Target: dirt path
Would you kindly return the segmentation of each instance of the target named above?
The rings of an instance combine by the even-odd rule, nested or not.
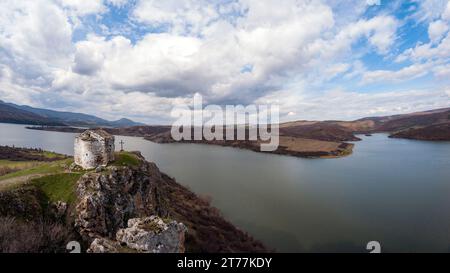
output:
[[[18,177],[15,177],[3,180],[0,180],[0,190],[2,190],[10,187],[11,186],[22,184],[32,179],[38,178],[43,176],[46,174],[29,174],[31,175],[26,175]]]

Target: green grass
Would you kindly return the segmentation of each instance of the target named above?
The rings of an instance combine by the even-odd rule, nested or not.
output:
[[[46,151],[32,151],[28,154],[39,156],[43,156],[42,157],[50,159],[57,158],[61,158],[65,157],[63,155],[52,152]]]
[[[115,153],[115,160],[113,164],[113,165],[118,166],[139,166],[140,161],[138,157],[134,154],[129,152],[118,152],[120,153]]]
[[[44,157],[49,158],[49,159],[62,157],[62,155],[52,152],[44,151],[42,154]]]
[[[45,194],[49,201],[54,202],[58,201],[62,201],[70,204],[74,203],[76,199],[76,193],[75,195],[76,187],[76,182],[78,181],[82,174],[76,173],[63,173],[59,174],[56,174],[34,179],[31,181],[31,185],[33,185],[40,189]]]
[[[34,167],[38,165],[42,164],[42,162],[36,161],[16,161],[4,160],[0,160],[0,167],[6,167],[13,168],[24,169]]]
[[[56,161],[52,162],[44,163],[39,164],[30,168],[23,169],[12,173],[10,173],[0,177],[0,181],[12,178],[14,178],[22,176],[38,174],[52,174],[60,172],[63,172],[65,167],[66,166],[71,163],[71,159],[67,159],[67,160]]]

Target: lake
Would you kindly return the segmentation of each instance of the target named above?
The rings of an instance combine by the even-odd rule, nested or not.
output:
[[[134,137],[116,137],[116,141],[124,140],[126,150],[139,150],[148,160],[156,163],[160,169],[198,194],[211,196],[213,205],[221,210],[225,218],[263,242],[268,246],[282,252],[327,252],[366,251],[366,244],[370,241],[380,241],[383,252],[448,252],[450,248],[450,142],[431,142],[396,139],[389,139],[386,134],[376,134],[370,137],[360,136],[363,140],[356,143],[353,155],[344,158],[334,159],[307,159],[258,153],[226,147],[192,144],[158,144]],[[0,145],[14,145],[18,147],[34,147],[66,154],[73,155],[73,140],[76,134],[28,130],[22,125],[0,124]]]

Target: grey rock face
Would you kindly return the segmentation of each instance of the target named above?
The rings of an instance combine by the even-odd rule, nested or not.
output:
[[[116,167],[108,168],[107,173],[89,173],[85,175],[78,181],[77,192],[79,202],[77,205],[77,217],[75,222],[82,235],[88,235],[89,237],[104,236],[113,238],[117,230],[126,226],[128,219],[135,217],[141,217],[157,214],[157,180],[159,177],[152,176],[152,168],[156,168],[154,164],[146,163],[136,169],[129,167]]]
[[[116,238],[119,243],[133,249],[144,252],[161,253],[183,253],[185,249],[184,248],[185,234],[187,230],[184,224],[171,221],[167,223],[157,216],[150,216],[152,217],[130,219],[128,222],[128,228],[121,229],[116,233]]]
[[[89,253],[119,253],[119,247],[118,243],[109,239],[103,238],[96,238],[91,244],[88,250],[86,251]]]
[[[184,246],[185,236],[187,229],[182,223],[178,223],[175,221],[171,221],[167,223],[157,216],[149,216],[151,217],[139,218],[133,218],[128,221],[128,227],[118,231],[116,235],[116,241],[106,238],[96,238],[91,244],[88,250],[89,253],[106,253],[129,252],[152,253],[182,253],[185,251]]]
[[[164,222],[160,217],[150,215],[158,215],[165,218],[168,213],[157,187],[164,182],[155,164],[142,160],[138,167],[118,167],[114,166],[108,167],[102,173],[92,172],[85,174],[77,183],[77,198],[75,226],[85,241],[92,243],[89,251],[94,252],[134,251],[143,252],[183,252],[186,227],[182,224],[175,222]]]

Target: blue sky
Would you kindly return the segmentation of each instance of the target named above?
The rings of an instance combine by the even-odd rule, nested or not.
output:
[[[191,103],[194,94],[199,93],[209,104],[280,104],[281,121],[300,119],[354,119],[367,116],[396,114],[450,106],[450,5],[447,0],[380,0],[325,0],[321,1],[299,0],[186,0],[182,1],[122,0],[53,0],[19,1],[5,0],[0,3],[0,99],[16,103],[61,110],[84,112],[111,119],[126,117],[149,123],[167,123],[171,121],[170,110],[180,104]]]

